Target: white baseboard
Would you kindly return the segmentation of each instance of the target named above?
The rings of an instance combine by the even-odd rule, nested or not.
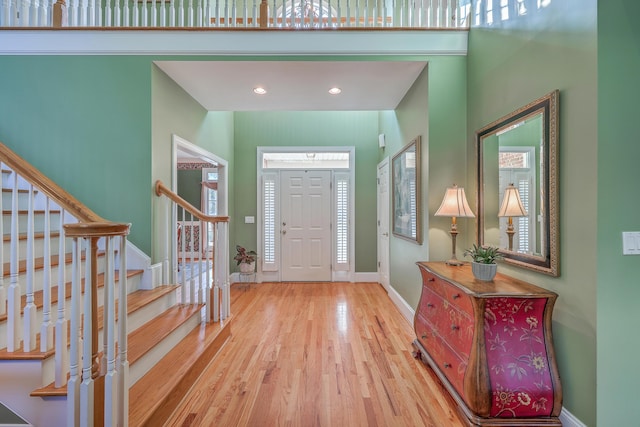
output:
[[[563,427],[586,427],[586,424],[583,423],[577,418],[567,410],[563,407],[561,412],[559,418],[562,423]]]
[[[413,325],[415,312],[407,302],[400,295],[393,286],[390,286],[388,293],[389,297],[399,310],[404,318],[411,324]],[[566,409],[563,407],[559,417],[561,422],[564,427],[588,427],[583,423]]]
[[[357,282],[379,282],[379,274],[376,272],[357,272],[355,273],[354,274],[354,281]]]
[[[409,324],[413,325],[414,318],[415,312],[413,308],[409,305],[395,289],[393,286],[390,286],[388,292],[389,297],[399,310],[402,315],[407,321]]]

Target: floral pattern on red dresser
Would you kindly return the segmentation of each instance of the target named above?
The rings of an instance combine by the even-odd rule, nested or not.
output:
[[[530,299],[510,298],[489,298],[486,303],[484,321],[487,358],[492,394],[491,417],[530,417],[549,416],[553,408],[554,396],[551,376],[545,343],[543,316],[547,300],[543,298]]]

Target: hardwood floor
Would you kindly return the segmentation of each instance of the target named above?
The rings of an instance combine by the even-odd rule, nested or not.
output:
[[[232,289],[232,308],[233,318],[232,337],[208,367],[165,426],[394,426],[415,426],[456,427],[462,425],[452,401],[430,369],[412,357],[413,328],[400,314],[379,284],[365,283],[255,283],[247,290]]]

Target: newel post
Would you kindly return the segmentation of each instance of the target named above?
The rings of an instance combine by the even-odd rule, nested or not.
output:
[[[268,4],[267,0],[262,0],[260,4],[260,8],[259,23],[260,28],[267,28],[268,26]]]
[[[65,0],[58,0],[53,4],[52,25],[54,27],[64,27],[68,26],[67,12],[67,8]]]
[[[78,364],[82,371],[82,382],[80,386],[80,408],[75,409],[80,412],[80,424],[85,424],[99,426],[105,425],[105,371],[101,365],[98,329],[98,241],[102,238],[112,239],[116,236],[126,236],[129,232],[130,224],[93,222],[68,224],[63,225],[65,237],[74,239],[74,245],[80,254],[84,250],[86,254],[85,263],[83,307],[84,316],[82,330],[82,359]],[[112,332],[104,344],[110,361],[115,348],[115,338]],[[126,272],[120,271],[120,287],[126,287]],[[115,286],[114,282],[105,280],[105,289],[113,295],[113,289],[107,289]],[[105,313],[106,328],[114,328],[108,322],[114,318]],[[113,311],[113,301],[104,300],[109,311]],[[71,331],[72,339],[77,339],[77,331]],[[83,240],[88,243],[86,249],[81,248]],[[110,272],[106,272],[105,277],[113,277]],[[81,267],[74,265],[74,269],[78,268],[81,273]],[[119,303],[126,305],[126,300]],[[79,261],[81,256],[76,261],[74,257],[74,262]],[[122,323],[127,319],[120,319]],[[111,267],[107,264],[106,268]]]

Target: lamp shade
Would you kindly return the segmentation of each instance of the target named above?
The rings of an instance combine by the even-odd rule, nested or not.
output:
[[[505,190],[503,200],[498,215],[500,217],[516,217],[527,216],[527,212],[522,203],[519,193],[518,189],[513,184],[509,184]]]
[[[475,216],[468,204],[464,189],[454,184],[453,187],[447,188],[444,198],[440,206],[434,215],[437,216],[460,217],[475,217]]]

